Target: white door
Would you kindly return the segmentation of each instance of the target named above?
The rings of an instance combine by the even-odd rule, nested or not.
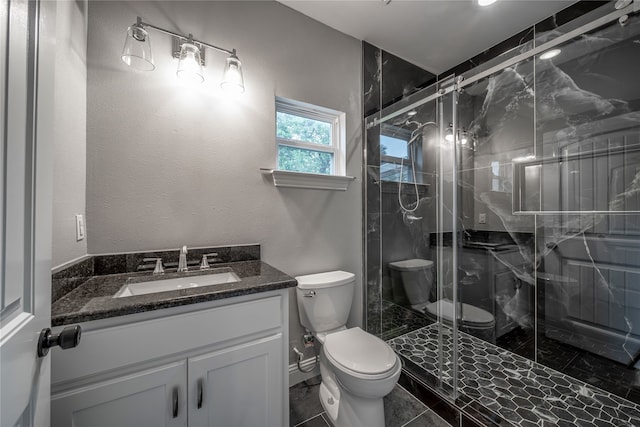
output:
[[[39,332],[50,325],[51,227],[52,187],[53,81],[55,46],[55,3],[23,0],[0,0],[0,186],[2,190],[0,201],[0,424],[4,427],[21,426],[48,426],[50,406],[50,357],[38,358],[36,349]]]
[[[188,358],[188,394],[189,426],[200,427],[278,427],[285,424],[284,401],[285,390],[283,370],[282,334],[269,337],[195,357]]]

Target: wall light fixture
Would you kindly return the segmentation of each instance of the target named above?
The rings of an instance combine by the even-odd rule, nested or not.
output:
[[[466,146],[465,148],[475,149],[476,140],[475,136],[472,132],[464,129],[456,131],[458,138],[459,145]],[[453,132],[453,124],[451,122],[445,130],[445,134],[444,138],[446,142],[450,143],[454,142],[455,138]]]
[[[192,34],[185,36],[156,26],[142,21],[142,17],[137,17],[137,21],[128,28],[123,51],[121,57],[124,63],[133,68],[143,71],[151,71],[155,69],[151,48],[148,29],[152,29],[169,35],[173,37],[173,57],[179,59],[176,75],[185,80],[201,84],[204,80],[202,68],[205,64],[204,48],[208,48],[229,54],[228,55],[220,85],[223,90],[238,93],[244,93],[244,83],[241,63],[237,56],[235,48],[230,50],[216,46],[194,39]]]

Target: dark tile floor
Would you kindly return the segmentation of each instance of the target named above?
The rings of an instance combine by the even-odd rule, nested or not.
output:
[[[385,413],[385,427],[449,427],[450,425],[399,385],[384,399]],[[319,387],[321,380],[319,376],[299,384],[292,386],[289,393],[290,405],[290,426],[311,427],[324,427],[331,426],[328,416],[324,412],[319,399]]]

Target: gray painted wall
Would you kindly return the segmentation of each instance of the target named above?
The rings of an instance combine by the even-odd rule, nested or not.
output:
[[[85,214],[86,174],[86,85],[87,75],[86,54],[87,24],[86,3],[82,1],[63,1],[57,3],[57,45],[55,67],[55,80],[56,102],[54,134],[55,147],[54,154],[54,173],[53,177],[54,193],[53,205],[52,266],[57,266],[87,254],[87,240],[76,241],[75,214]]]
[[[89,6],[87,113],[87,205],[88,251],[92,254],[197,246],[260,243],[265,261],[293,276],[336,269],[354,272],[357,276],[357,289],[349,325],[361,325],[362,254],[361,185],[361,43],[275,2],[91,2]],[[346,192],[275,188],[258,169],[275,166],[275,99],[276,95],[347,112],[347,174],[359,177]],[[174,74],[178,63],[170,56],[170,37],[154,32],[150,36],[157,70],[151,73],[133,72],[119,60],[127,28],[139,15],[146,21],[226,48],[236,48],[243,63],[246,91],[239,99],[225,98],[218,86],[226,55],[206,50],[205,83],[196,88],[183,86]],[[292,290],[290,316],[290,346],[300,345],[302,331]]]

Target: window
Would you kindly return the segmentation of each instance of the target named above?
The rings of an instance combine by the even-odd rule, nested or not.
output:
[[[412,144],[411,150],[408,143],[411,137],[411,133],[408,130],[391,126],[382,126],[380,137],[380,176],[382,181],[409,182],[413,182],[413,168],[416,167],[416,180],[421,184],[421,160],[420,156],[416,159],[414,150],[421,152],[421,138],[417,138]]]
[[[501,165],[499,161],[491,161],[491,191],[498,192],[512,192],[510,181],[511,181],[511,171],[510,164],[503,164]]]
[[[345,132],[344,125],[345,117],[344,113],[300,102],[276,97],[276,124],[277,170],[329,175],[345,175],[346,167],[345,163],[344,146]]]

